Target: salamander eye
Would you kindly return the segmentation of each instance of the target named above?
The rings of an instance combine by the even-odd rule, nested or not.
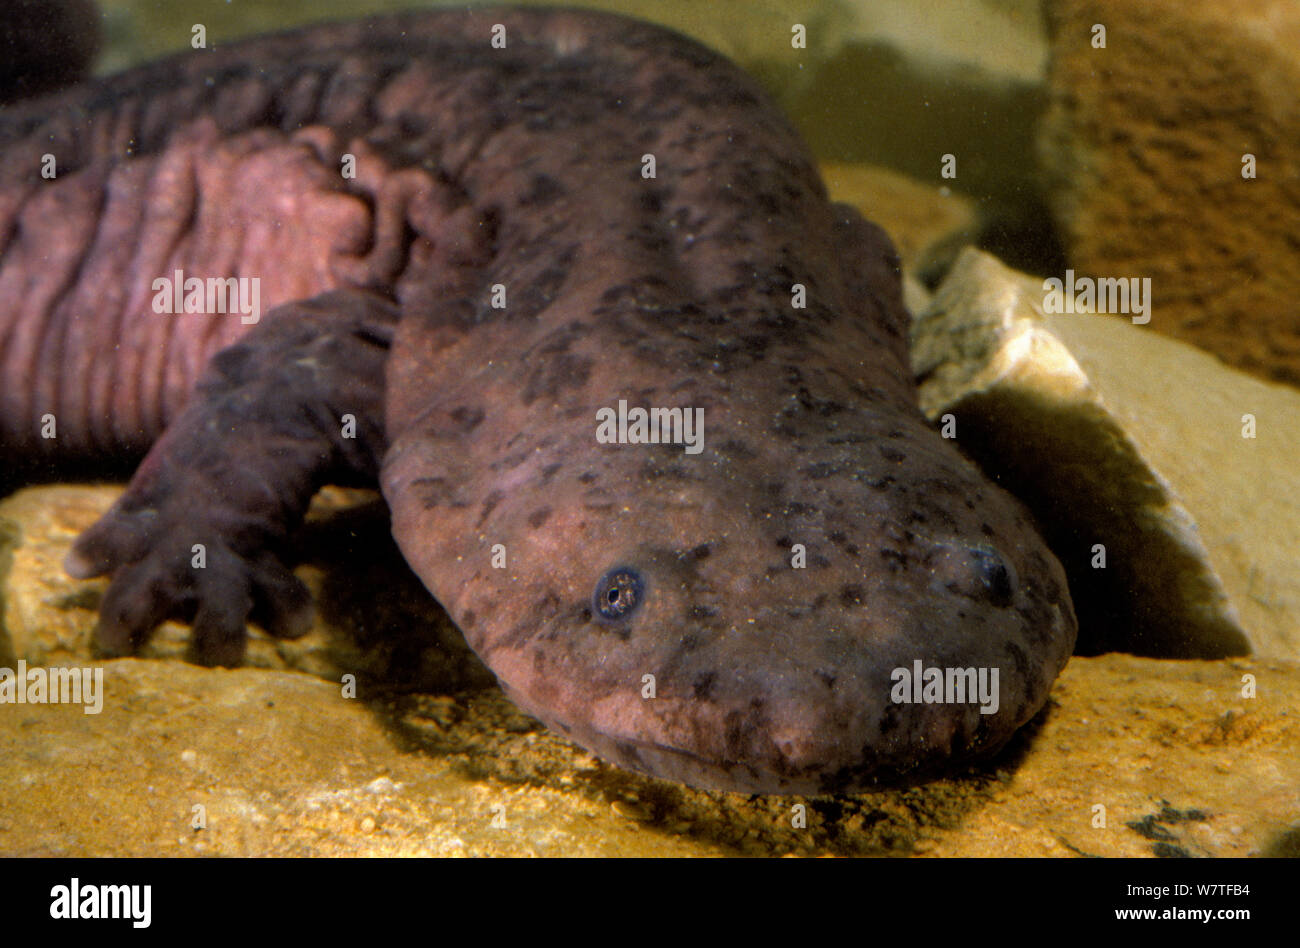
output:
[[[638,607],[644,595],[644,584],[639,574],[630,567],[621,566],[607,572],[597,583],[593,599],[594,611],[604,620],[615,621],[624,619]]]

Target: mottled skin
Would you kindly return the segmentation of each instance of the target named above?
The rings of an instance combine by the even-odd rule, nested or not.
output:
[[[68,567],[78,575],[113,573],[96,638],[108,655],[132,650],[166,614],[192,617],[199,661],[238,663],[249,617],[279,635],[301,632],[310,613],[306,594],[276,554],[321,482],[379,478],[403,553],[520,706],[619,765],[702,786],[761,792],[835,792],[921,776],[993,753],[1041,707],[1076,638],[1063,573],[1019,507],[930,429],[914,404],[896,257],[886,236],[847,207],[832,205],[798,136],[746,76],[716,55],[666,30],[596,13],[497,11],[431,13],[320,28],[188,56],[0,113],[0,434],[6,451],[38,458],[151,451],[116,508],[78,541]],[[157,316],[148,309],[150,280],[178,268],[201,275],[260,275],[265,316],[251,331],[232,316]],[[999,668],[1000,710],[983,716],[976,704],[893,704],[890,671],[920,658],[926,665]],[[705,447],[597,444],[596,412],[624,398],[634,405],[704,408]],[[621,566],[641,591],[620,617],[603,618],[600,579]],[[43,182],[35,171],[44,152],[58,155],[60,178]],[[208,545],[208,569],[189,567],[193,543]],[[57,441],[39,438],[44,413],[59,418]],[[357,155],[357,179],[337,174],[342,153]],[[488,45],[496,22],[508,27],[506,50]],[[357,438],[340,436],[343,414],[358,418]],[[806,308],[791,305],[794,283],[806,287]],[[495,284],[506,287],[506,308],[491,306]],[[806,568],[791,566],[796,543],[806,548]],[[642,177],[645,154],[655,156],[656,177]]]

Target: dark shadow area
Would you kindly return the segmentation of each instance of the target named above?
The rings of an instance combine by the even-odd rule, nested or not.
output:
[[[495,679],[469,647],[463,636],[405,561],[391,535],[388,508],[378,496],[369,502],[347,507],[308,520],[294,540],[295,562],[313,565],[323,572],[316,605],[319,615],[330,631],[335,662],[357,675],[359,681],[391,693],[418,690],[439,693],[495,687]]]
[[[962,430],[961,446],[996,482],[1031,509],[1041,534],[1064,567],[1080,628],[1075,654],[1096,655],[1113,650],[1153,658],[1214,659],[1249,653],[1249,646],[1238,629],[1217,610],[1196,607],[1215,594],[1209,586],[1196,586],[1189,577],[1202,575],[1193,553],[1148,519],[1151,510],[1161,508],[1164,496],[1157,484],[1147,479],[1142,461],[1112,437],[1085,432],[1076,413],[1064,412],[1045,402],[1029,406],[1021,399],[990,394],[977,396],[955,409]],[[1098,543],[1105,547],[1105,567],[1094,565]],[[983,423],[980,418],[998,418],[997,425]]]
[[[1047,276],[1062,273],[1068,266],[1066,251],[1048,208],[1040,194],[1029,193],[1018,199],[1006,199],[990,202],[989,206],[980,208],[979,232],[975,243],[978,248],[994,255],[1009,267],[1032,275]]]
[[[0,469],[0,497],[5,497],[24,487],[55,483],[127,483],[144,455],[132,454],[114,458],[92,458],[47,460],[18,455],[14,449],[6,450]]]
[[[0,0],[0,104],[51,92],[69,85],[87,75],[102,44],[101,20],[95,0]]]
[[[1300,858],[1300,826],[1296,826],[1284,832],[1272,840],[1265,849],[1262,855],[1269,858]]]

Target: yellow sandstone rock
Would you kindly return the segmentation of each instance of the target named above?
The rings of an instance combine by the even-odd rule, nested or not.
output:
[[[364,687],[352,701],[335,685],[290,671],[204,669],[174,661],[125,659],[102,663],[104,712],[90,716],[74,705],[4,705],[0,716],[0,855],[56,856],[263,855],[507,856],[1020,855],[1296,855],[1300,840],[1300,666],[1253,661],[1173,662],[1114,655],[1070,660],[1047,707],[987,769],[920,787],[833,798],[801,799],[700,792],[605,766],[514,710],[496,689],[467,696],[379,695]],[[1245,675],[1258,682],[1255,698],[1242,694]]]

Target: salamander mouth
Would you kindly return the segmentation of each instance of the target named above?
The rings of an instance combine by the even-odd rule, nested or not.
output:
[[[550,728],[599,757],[619,767],[652,777],[677,781],[701,790],[756,794],[802,794],[823,792],[825,775],[819,767],[803,773],[782,767],[779,760],[769,759],[744,760],[703,754],[677,746],[625,733],[607,733],[528,708],[530,712]],[[507,687],[508,697],[517,704],[525,706]]]
[[[600,745],[591,748],[601,756],[623,767],[651,776],[661,777],[670,772],[687,784],[702,789],[742,792],[772,792],[771,775],[750,764],[739,761],[709,757],[682,748],[640,738],[599,735],[590,743]]]
[[[700,789],[733,791],[748,793],[774,792],[772,776],[767,768],[740,761],[708,756],[676,746],[624,733],[606,733],[544,711],[524,698],[503,681],[501,686],[511,701],[542,721],[547,727],[596,755],[620,767],[658,778],[677,780]],[[793,792],[785,789],[775,792]]]

